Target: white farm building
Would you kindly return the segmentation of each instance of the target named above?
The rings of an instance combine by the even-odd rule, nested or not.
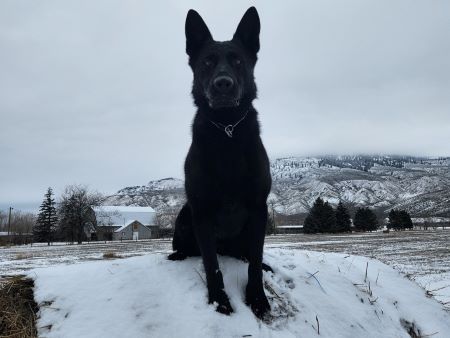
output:
[[[154,209],[150,207],[122,206],[101,206],[92,208],[96,217],[97,225],[95,234],[91,234],[91,239],[106,240],[133,240],[153,238],[157,236],[158,228],[155,224],[156,213]]]

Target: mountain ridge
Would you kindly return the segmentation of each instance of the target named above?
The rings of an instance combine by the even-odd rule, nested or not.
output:
[[[320,196],[335,206],[339,201],[355,206],[365,206],[385,211],[394,208],[406,209],[415,217],[439,216],[450,217],[450,157],[431,158],[406,156],[363,155],[345,156],[328,156],[311,157],[286,157],[273,160],[270,165],[273,183],[268,202],[278,214],[289,215],[307,213],[316,198]],[[163,179],[151,181],[146,185],[140,186],[126,187],[105,199],[104,204],[121,205],[152,206],[159,214],[176,213],[185,201],[183,180],[169,177]]]

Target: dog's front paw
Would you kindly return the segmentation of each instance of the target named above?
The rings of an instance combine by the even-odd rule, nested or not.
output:
[[[253,289],[252,289],[247,286],[246,293],[246,304],[250,307],[252,311],[258,318],[263,319],[264,315],[270,311],[270,305],[265,294],[263,290],[262,290],[258,292]]]
[[[234,312],[229,301],[229,299],[227,295],[223,289],[218,290],[213,292],[209,292],[209,302],[210,304],[214,304],[216,307],[216,311],[223,314],[228,315],[229,315]]]
[[[183,260],[187,257],[184,253],[177,251],[175,251],[167,257],[169,261],[170,260],[175,261],[181,260]]]
[[[266,272],[269,272],[274,273],[274,272],[271,266],[267,264],[263,263],[262,264],[262,270]]]

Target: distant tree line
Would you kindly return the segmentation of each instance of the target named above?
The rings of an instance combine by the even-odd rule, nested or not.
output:
[[[33,240],[31,235],[33,226],[34,226],[36,219],[35,215],[33,213],[16,210],[12,210],[11,216],[6,212],[0,211],[0,232],[7,234],[9,233],[9,236],[0,236],[0,245],[11,244],[27,244]]]
[[[33,240],[36,242],[45,242],[49,245],[54,241],[77,242],[79,245],[83,241],[89,239],[88,235],[90,231],[94,231],[96,226],[96,218],[93,209],[94,206],[100,205],[103,199],[102,195],[96,192],[91,192],[85,186],[77,185],[71,185],[66,187],[58,203],[55,202],[52,189],[48,188],[38,214],[37,218],[33,227]]]
[[[312,207],[305,220],[303,229],[305,233],[333,233],[348,232],[352,231],[351,224],[351,218],[348,210],[340,201],[335,210],[330,204],[319,197],[317,198]],[[368,208],[358,208],[355,213],[353,220],[354,230],[359,231],[372,231],[378,229],[378,221],[374,212]]]
[[[376,231],[379,227],[378,217],[372,209],[365,207],[356,208],[353,218],[353,229],[351,226],[351,218],[348,210],[340,201],[335,210],[330,204],[319,197],[315,201],[305,220],[303,229],[305,233],[335,233],[355,231]],[[392,209],[389,214],[387,228],[396,230],[413,229],[413,224],[410,215],[406,210],[398,210]]]

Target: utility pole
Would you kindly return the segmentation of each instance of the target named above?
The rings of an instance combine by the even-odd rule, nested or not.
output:
[[[275,214],[274,207],[274,203],[271,203],[272,214],[273,224],[273,228],[274,226],[273,230],[274,234],[276,234],[276,230],[277,228],[275,220]]]
[[[11,211],[15,208],[9,207],[9,211],[8,224],[8,238],[9,242],[11,242],[11,238],[12,236],[10,234],[10,227],[11,215]]]
[[[11,207],[9,207],[9,211],[8,224],[8,238],[10,234],[10,226],[11,214],[11,210],[15,209]]]

